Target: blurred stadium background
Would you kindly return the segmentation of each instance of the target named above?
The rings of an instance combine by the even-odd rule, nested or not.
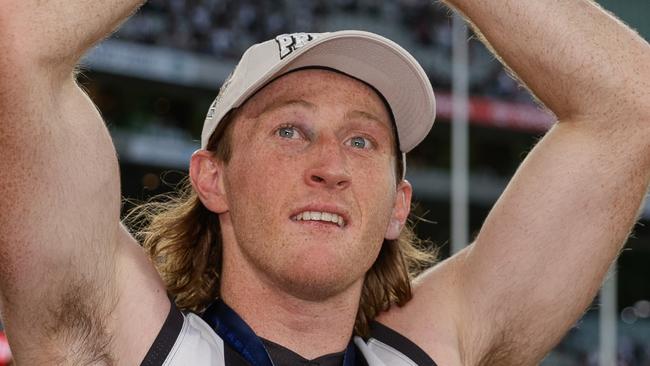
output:
[[[416,214],[432,222],[419,222],[417,232],[440,247],[443,259],[450,254],[451,167],[452,69],[452,22],[450,12],[432,0],[275,0],[151,0],[112,37],[91,51],[84,60],[80,78],[106,120],[117,147],[122,171],[123,195],[128,198],[141,199],[166,191],[184,175],[190,154],[198,148],[201,126],[207,110],[218,89],[247,46],[285,32],[355,29],[369,30],[391,38],[414,54],[426,70],[435,89],[438,106],[437,122],[428,138],[409,155],[407,177],[415,186]],[[518,86],[478,41],[471,39],[469,43],[469,237],[474,235],[511,175],[533,145],[553,122],[553,118],[535,104],[525,90]],[[618,286],[614,287],[618,365],[650,365],[650,231],[646,226],[650,221],[650,204],[646,204],[640,222],[617,263]],[[599,365],[599,325],[600,300],[596,299],[591,308],[542,365]],[[650,36],[650,2],[646,0],[599,0],[601,4],[638,30],[647,40]],[[8,361],[6,342],[0,333],[0,365]]]

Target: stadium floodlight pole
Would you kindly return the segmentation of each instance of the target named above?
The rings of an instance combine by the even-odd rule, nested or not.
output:
[[[618,277],[616,271],[616,261],[611,267],[601,290],[600,297],[601,305],[599,315],[599,364],[603,366],[617,365],[617,283]]]
[[[469,179],[468,156],[468,138],[469,104],[468,98],[469,90],[469,73],[467,27],[461,15],[454,13],[452,23],[452,42],[453,46],[452,57],[452,101],[452,117],[451,172],[451,249],[452,253],[458,252],[468,244],[468,183]]]

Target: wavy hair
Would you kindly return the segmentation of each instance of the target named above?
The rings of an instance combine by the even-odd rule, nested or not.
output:
[[[175,193],[157,196],[131,210],[125,220],[149,255],[167,287],[168,292],[180,309],[200,313],[219,297],[220,279],[222,264],[222,244],[218,216],[203,205],[188,178],[184,178]],[[385,240],[375,262],[366,274],[354,328],[354,333],[366,338],[369,333],[369,322],[393,305],[403,306],[412,298],[411,279],[437,259],[437,253],[428,243],[417,238],[413,231],[413,223],[410,219],[397,240]],[[209,140],[207,150],[213,152],[215,157],[227,163],[232,155],[231,132],[237,110],[233,110],[225,116]],[[397,177],[402,177],[401,156],[396,163]]]

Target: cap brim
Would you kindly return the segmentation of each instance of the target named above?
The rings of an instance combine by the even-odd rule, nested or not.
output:
[[[427,75],[415,59],[399,45],[383,37],[368,32],[358,31],[339,31],[322,34],[290,54],[254,82],[234,102],[232,107],[238,107],[257,91],[277,77],[295,69],[310,67],[323,67],[335,69],[365,82],[379,91],[389,104],[395,119],[401,152],[409,152],[424,139],[433,125],[435,113],[435,100],[432,88]]]

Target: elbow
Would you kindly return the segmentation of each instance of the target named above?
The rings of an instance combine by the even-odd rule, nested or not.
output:
[[[581,113],[580,117],[575,119],[588,123],[611,138],[610,142],[615,142],[633,147],[635,151],[642,154],[650,159],[650,89],[641,85],[640,81],[635,87],[621,88],[612,91],[604,98],[594,101],[590,111],[586,113]],[[650,81],[645,85],[650,85]]]
[[[650,179],[650,94],[647,90],[645,97],[637,99],[635,102],[630,102],[630,108],[623,112],[619,120],[621,125],[627,126],[626,140],[621,142],[629,145],[636,153],[639,158],[640,156],[642,170],[649,177],[646,180]]]
[[[639,90],[637,94],[630,97],[629,107],[625,114],[625,118],[629,120],[634,130],[634,140],[637,140],[642,152],[646,158],[648,167],[650,167],[650,89],[646,88],[645,90]]]
[[[6,86],[10,86],[11,82],[4,82],[21,75],[39,75],[45,77],[59,75],[63,77],[71,74],[77,60],[78,54],[70,51],[75,49],[69,45],[60,46],[45,40],[32,30],[33,25],[13,19],[3,24],[7,17],[0,15],[0,47],[3,51],[0,55],[0,74],[3,78],[0,82]]]

